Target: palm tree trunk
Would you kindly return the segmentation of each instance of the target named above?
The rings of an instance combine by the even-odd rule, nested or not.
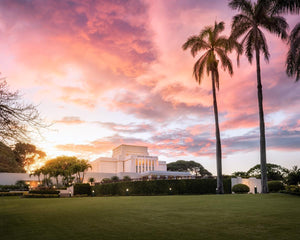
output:
[[[217,101],[216,97],[215,78],[212,70],[211,72],[212,80],[213,100],[214,112],[215,120],[215,124],[216,144],[216,154],[217,174],[217,188],[216,192],[219,194],[223,194],[224,192],[222,174],[222,160],[221,143],[219,126],[218,113]]]
[[[259,112],[260,128],[260,153],[261,177],[262,193],[268,193],[267,178],[266,157],[266,149],[265,128],[264,118],[263,105],[263,97],[261,79],[260,62],[260,58],[259,49],[260,48],[256,47],[256,57],[257,77],[257,87]]]

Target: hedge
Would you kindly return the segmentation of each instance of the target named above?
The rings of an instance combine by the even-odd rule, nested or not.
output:
[[[21,191],[25,191],[23,190],[27,191],[28,189],[28,187],[22,187],[15,185],[0,185],[0,192],[16,191],[18,190]]]
[[[90,184],[86,183],[87,184],[75,184],[74,187],[74,195],[82,195],[86,194],[90,196],[91,194],[91,188]]]
[[[126,182],[110,183],[98,185],[93,187],[96,196],[117,195],[154,195],[181,194],[216,194],[216,189],[217,183],[216,179],[185,179],[183,180],[163,180],[141,181]],[[231,179],[224,179],[223,181],[225,193],[231,193]]]
[[[28,193],[30,194],[25,194],[24,193],[23,198],[59,198],[59,194],[32,194]]]
[[[22,196],[23,194],[23,192],[0,192],[0,197],[5,196]]]
[[[29,193],[32,194],[58,194],[61,192],[56,190],[50,189],[46,189],[48,190],[30,190]]]
[[[279,192],[280,190],[284,190],[284,186],[282,182],[280,181],[270,181],[269,180],[268,185],[269,192]]]

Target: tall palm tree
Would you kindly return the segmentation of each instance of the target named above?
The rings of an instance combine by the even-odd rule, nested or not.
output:
[[[241,13],[233,17],[231,36],[232,38],[237,39],[243,36],[241,43],[245,48],[245,53],[250,63],[252,63],[253,53],[255,53],[257,76],[257,88],[259,112],[260,128],[260,151],[261,171],[262,193],[268,193],[267,181],[266,160],[266,148],[265,129],[263,105],[263,99],[260,64],[260,54],[263,54],[266,61],[268,63],[270,54],[268,48],[265,36],[261,29],[263,28],[269,32],[278,36],[282,39],[287,39],[287,31],[288,25],[285,19],[279,15],[279,12],[274,11],[274,0],[259,0],[255,3],[253,3],[249,0],[231,0],[228,5],[233,9],[238,9]]]
[[[226,71],[226,68],[231,76],[233,73],[232,63],[227,55],[227,51],[231,51],[234,47],[238,52],[242,52],[241,46],[237,42],[220,35],[220,34],[224,29],[224,22],[218,23],[216,21],[214,26],[208,26],[203,29],[200,34],[189,37],[187,41],[182,45],[183,50],[191,49],[191,53],[194,58],[200,51],[204,51],[203,55],[197,60],[194,66],[193,74],[197,82],[200,84],[203,76],[204,71],[206,70],[208,75],[211,74],[212,83],[213,101],[215,121],[216,149],[217,173],[217,193],[222,194],[224,193],[223,183],[222,176],[222,159],[221,144],[219,124],[218,115],[218,110],[216,94],[216,87],[219,91],[219,79],[218,64],[220,60],[222,68]]]

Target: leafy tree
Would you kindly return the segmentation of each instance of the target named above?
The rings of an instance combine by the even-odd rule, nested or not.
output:
[[[221,144],[219,124],[218,115],[218,111],[216,93],[216,87],[219,91],[219,76],[218,65],[220,61],[224,70],[228,70],[230,75],[234,74],[231,61],[227,55],[227,52],[233,48],[236,48],[241,53],[241,49],[237,42],[224,36],[220,36],[220,34],[224,29],[224,22],[217,23],[216,21],[214,26],[208,26],[203,29],[200,34],[189,37],[187,41],[182,45],[183,50],[191,49],[191,53],[194,58],[200,51],[204,51],[203,55],[197,60],[194,66],[193,74],[196,80],[200,85],[203,75],[204,71],[211,75],[212,83],[213,103],[214,109],[215,123],[216,145],[217,176],[217,188],[218,193],[224,193],[223,183],[222,176],[222,161]]]
[[[21,101],[21,97],[18,91],[12,92],[9,88],[4,78],[0,78],[0,141],[7,143],[9,142],[22,141],[29,141],[29,133],[32,131],[38,131],[42,127],[46,127],[42,122],[36,107],[30,104],[26,104]]]
[[[289,169],[288,174],[286,180],[286,181],[288,185],[298,185],[300,182],[300,169],[296,166],[294,166],[290,171]]]
[[[89,168],[93,168],[92,167],[88,162],[89,161],[85,160],[81,159],[81,160],[77,159],[74,163],[73,166],[73,170],[77,177],[77,183],[83,183],[84,178],[84,174],[86,170],[87,171]],[[82,176],[81,174],[82,172]]]
[[[238,172],[235,172],[231,175],[235,177],[240,177],[245,178],[249,177],[248,173],[246,172],[240,171],[236,171]]]
[[[111,180],[115,182],[119,181],[119,177],[117,176],[113,176],[112,175]]]
[[[279,11],[276,11],[274,7],[274,1],[268,0],[259,0],[253,4],[250,0],[231,0],[228,5],[233,9],[238,9],[241,13],[233,17],[231,37],[235,39],[242,37],[241,43],[245,48],[245,53],[250,63],[252,63],[253,57],[253,53],[255,53],[257,76],[257,89],[259,110],[260,128],[260,155],[262,178],[261,176],[262,186],[262,193],[268,193],[267,178],[267,172],[266,163],[267,165],[266,154],[265,125],[264,120],[263,99],[260,64],[260,55],[263,54],[266,61],[268,63],[270,54],[264,33],[263,34],[262,28],[273,34],[278,35],[282,40],[287,39],[288,36],[286,31],[288,27],[288,25],[285,19],[279,15]]]
[[[179,161],[168,163],[167,166],[167,170],[170,171],[189,172],[190,172],[196,175],[196,176],[200,175],[202,177],[207,176],[211,176],[212,174],[201,165],[201,164],[194,161],[190,161],[178,160]]]
[[[21,173],[26,171],[24,169],[16,160],[16,158],[14,153],[12,149],[8,146],[1,142],[0,143],[0,172]]]
[[[40,159],[44,159],[46,155],[46,153],[42,151],[36,149],[36,146],[31,144],[18,142],[20,143],[15,144],[14,148],[13,152],[14,151],[16,158],[20,165],[24,167],[25,170],[29,170],[29,166],[35,162],[35,161]]]
[[[91,185],[95,182],[95,178],[91,177],[90,177],[88,181],[89,181]]]
[[[123,179],[123,181],[131,181],[131,177],[129,176],[124,176]]]
[[[41,169],[39,168],[37,169],[35,169],[32,173],[31,172],[29,176],[31,177],[32,176],[37,176],[38,178],[38,182],[40,182],[40,177],[42,173]]]
[[[268,180],[283,180],[288,171],[287,169],[279,165],[268,163],[267,165],[266,163],[267,175]],[[260,164],[258,164],[248,170],[247,175],[254,177],[261,178],[261,168]]]

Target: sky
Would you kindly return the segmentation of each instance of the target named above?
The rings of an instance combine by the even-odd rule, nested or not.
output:
[[[105,0],[63,0],[0,0],[0,67],[1,77],[5,77],[11,89],[20,91],[25,102],[34,103],[45,121],[52,126],[42,130],[42,136],[33,136],[32,143],[47,153],[49,158],[61,155],[71,155],[92,160],[102,156],[111,156],[113,148],[121,144],[130,144],[148,146],[150,155],[158,156],[160,160],[170,162],[178,160],[193,160],[200,163],[211,172],[216,173],[215,147],[215,130],[212,103],[211,78],[205,74],[200,86],[192,76],[194,64],[201,54],[193,58],[189,51],[183,51],[182,46],[188,37],[198,34],[204,27],[221,21],[225,22],[224,35],[229,35],[232,17],[238,13],[227,6],[227,1],[219,0]],[[236,66],[236,54],[231,52],[230,57],[234,67],[233,77],[220,68],[220,89],[217,93],[220,123],[223,159],[223,174],[230,174],[236,171],[246,171],[260,162],[259,153],[259,127],[255,63],[250,65],[245,56],[241,57],[240,67]],[[288,48],[285,42],[265,32],[271,56],[268,64],[261,60],[267,145],[267,162],[281,165],[288,168],[300,164],[300,83],[285,75],[285,60]],[[299,20],[299,16],[286,16],[291,30]]]

